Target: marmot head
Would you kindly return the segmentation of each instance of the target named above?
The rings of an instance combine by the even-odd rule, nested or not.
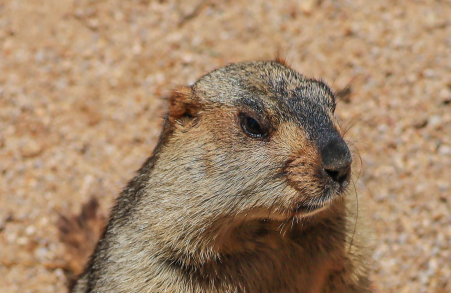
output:
[[[249,62],[233,64],[214,71],[200,78],[194,85],[177,89],[169,99],[169,111],[164,132],[149,186],[151,204],[158,206],[160,233],[178,226],[185,231],[197,235],[219,223],[248,220],[283,221],[297,217],[304,217],[326,210],[341,199],[349,183],[352,157],[347,145],[343,139],[334,115],[336,102],[332,91],[321,81],[306,78],[281,62],[272,61],[268,62]],[[186,235],[181,240],[186,241]]]

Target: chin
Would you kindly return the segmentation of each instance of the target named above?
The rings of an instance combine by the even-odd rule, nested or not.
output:
[[[326,191],[323,191],[321,195],[314,197],[310,198],[297,202],[290,207],[287,214],[291,217],[296,217],[303,218],[312,216],[327,210],[329,209],[337,202],[344,199],[344,196],[346,192],[346,187],[341,185],[342,186],[334,186],[334,188],[330,188]]]

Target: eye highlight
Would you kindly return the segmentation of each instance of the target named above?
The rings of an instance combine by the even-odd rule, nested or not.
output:
[[[245,113],[241,113],[239,117],[240,119],[240,124],[244,132],[249,136],[255,138],[262,138],[267,136],[268,132],[262,125],[258,120]]]

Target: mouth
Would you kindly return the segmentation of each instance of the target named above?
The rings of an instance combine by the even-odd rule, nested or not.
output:
[[[327,209],[330,205],[331,204],[327,202],[321,205],[314,205],[302,203],[298,204],[294,210],[293,217],[299,216],[311,216],[320,212]]]
[[[287,205],[282,205],[277,208],[268,208],[256,209],[251,212],[248,211],[243,214],[243,218],[250,219],[265,219],[279,221],[284,221],[295,218],[306,218],[327,210],[333,207],[338,202],[343,199],[346,193],[349,182],[347,177],[341,184],[327,181],[323,183],[321,190],[317,191],[316,196],[306,196],[304,190],[293,189],[294,193],[290,194],[293,201]]]
[[[344,196],[346,189],[346,184],[340,184],[340,186],[336,186],[331,190],[330,190],[320,197],[315,200],[305,200],[298,202],[293,206],[292,211],[292,215],[296,217],[296,216],[300,216],[304,217],[307,216],[311,216],[327,209],[334,205],[332,204]]]

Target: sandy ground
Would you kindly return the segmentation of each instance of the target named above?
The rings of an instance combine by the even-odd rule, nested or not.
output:
[[[210,70],[231,62],[260,59],[272,59],[279,51],[299,71],[310,77],[322,78],[337,92],[349,85],[350,93],[338,105],[337,115],[344,126],[352,126],[346,136],[360,151],[362,171],[356,186],[360,205],[365,208],[375,247],[373,255],[372,277],[378,292],[451,292],[451,1],[330,1],[241,1],[231,1],[67,0],[2,0],[0,7],[0,292],[65,292],[64,251],[58,240],[55,223],[58,212],[76,211],[92,195],[98,196],[105,210],[109,207],[121,188],[152,151],[159,131],[165,103],[160,99],[176,85],[189,84]]]

